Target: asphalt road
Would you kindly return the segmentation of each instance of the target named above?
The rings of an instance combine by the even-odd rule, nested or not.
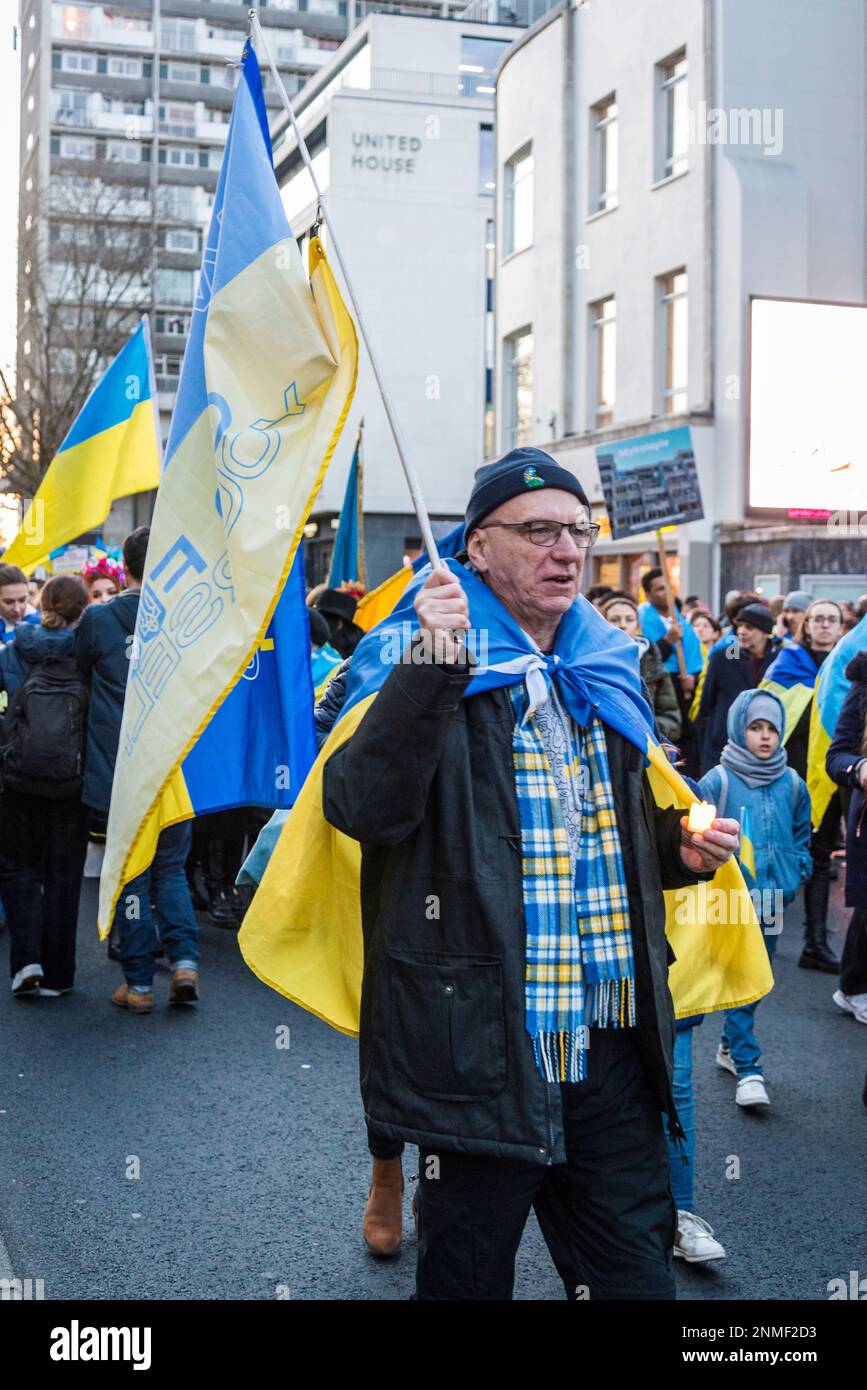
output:
[[[407,1182],[407,1233],[401,1257],[381,1264],[368,1257],[360,1235],[369,1168],[356,1075],[356,1045],[261,985],[242,963],[233,933],[203,925],[202,1001],[197,1010],[167,1010],[168,972],[159,971],[153,1015],[135,1019],[109,1003],[119,973],[95,938],[95,883],[87,880],[81,903],[77,991],[64,999],[15,1001],[5,987],[0,999],[0,1227],[16,1276],[43,1280],[46,1299],[405,1299],[412,1290],[414,1257]],[[718,1029],[712,1016],[694,1034],[699,1138],[697,1211],[712,1222],[729,1255],[718,1267],[677,1267],[679,1296],[686,1299],[827,1299],[829,1279],[867,1276],[867,1116],[860,1099],[867,1061],[867,1028],[839,1014],[831,1001],[835,978],[796,969],[801,907],[789,911],[777,954],[775,988],[757,1014],[772,1105],[764,1116],[741,1111],[734,1105],[734,1079],[713,1065]],[[564,1296],[538,1231],[531,1221],[519,1252],[516,1298],[548,1300]],[[407,1176],[416,1169],[415,1149],[404,1158]],[[833,915],[840,930],[847,916],[836,901]],[[290,1047],[276,1043],[288,1025]]]

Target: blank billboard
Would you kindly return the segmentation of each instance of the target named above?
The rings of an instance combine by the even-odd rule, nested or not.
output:
[[[757,297],[751,300],[748,461],[748,504],[751,509],[820,512],[867,509],[867,307]]]

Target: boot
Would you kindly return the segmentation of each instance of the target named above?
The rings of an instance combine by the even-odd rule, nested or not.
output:
[[[817,970],[826,973],[839,974],[840,962],[830,949],[827,939],[827,917],[830,889],[830,863],[814,863],[813,873],[804,890],[806,916],[804,944],[798,963],[800,968]]]
[[[402,1200],[404,1188],[401,1157],[390,1159],[373,1158],[372,1179],[364,1215],[363,1232],[365,1242],[371,1254],[377,1257],[393,1256],[399,1252],[402,1239]]]
[[[224,888],[225,870],[225,855],[223,840],[213,835],[207,843],[205,858],[205,879],[208,897],[207,920],[216,926],[236,930],[241,924],[233,903],[227,896]]]

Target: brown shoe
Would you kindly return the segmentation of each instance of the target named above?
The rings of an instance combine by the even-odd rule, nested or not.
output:
[[[392,1256],[399,1252],[402,1240],[402,1200],[404,1188],[401,1157],[390,1159],[373,1158],[372,1179],[364,1216],[363,1233],[365,1242],[370,1252],[378,1258]]]
[[[172,972],[168,1004],[190,1004],[198,1001],[198,976],[197,971],[189,968],[179,968]]]
[[[130,991],[125,981],[120,983],[112,996],[112,1002],[120,1007],[126,1008],[131,1012],[138,1014],[147,1014],[152,1011],[153,1003],[153,997],[152,992],[145,993]]]

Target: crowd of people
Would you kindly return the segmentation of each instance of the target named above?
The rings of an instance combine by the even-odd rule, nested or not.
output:
[[[673,1020],[662,891],[708,880],[737,849],[748,824],[752,855],[749,878],[769,959],[774,956],[785,912],[804,885],[802,968],[839,976],[836,1007],[867,1024],[867,836],[861,836],[867,788],[867,649],[848,663],[849,689],[825,763],[837,790],[816,829],[806,782],[811,693],[823,661],[867,612],[867,594],[855,605],[798,591],[770,598],[749,590],[729,592],[718,615],[696,594],[669,605],[668,577],[649,567],[638,596],[597,584],[579,601],[585,560],[596,534],[581,484],[541,450],[519,449],[478,471],[465,517],[464,572],[434,570],[414,600],[420,636],[437,636],[436,658],[395,666],[353,738],[331,755],[325,767],[324,816],[362,845],[365,954],[361,1036],[362,1092],[373,1166],[363,1230],[372,1254],[390,1256],[402,1245],[403,1145],[419,1146],[417,1298],[510,1298],[517,1244],[532,1206],[569,1297],[672,1297],[671,1255],[693,1262],[721,1261],[726,1251],[695,1207],[696,1118],[691,1055],[702,1016]],[[105,558],[39,583],[0,563],[0,896],[8,930],[12,992],[19,1001],[61,997],[73,988],[81,876],[104,840],[148,536],[141,527],[124,542],[122,566]],[[151,868],[123,887],[107,949],[122,973],[111,999],[130,1013],[152,1013],[157,954],[170,966],[169,1004],[186,1006],[199,1000],[199,910],[213,926],[236,929],[268,857],[285,816],[245,807],[163,829]],[[459,633],[470,625],[469,578],[480,581],[532,651],[555,657],[575,681],[547,680],[532,700],[523,679],[473,694],[473,660]],[[321,586],[308,595],[318,741],[323,743],[341,711],[357,643],[356,594]],[[692,835],[678,812],[652,803],[640,750],[622,719],[623,699],[636,709],[697,795],[717,808],[709,831]],[[753,1002],[722,1014],[715,1062],[735,1078],[734,1102],[746,1111],[771,1105]],[[841,961],[827,939],[830,883],[843,870],[850,919]],[[435,883],[444,925],[436,950],[407,905],[425,900]],[[775,675],[782,661],[798,663],[806,696],[791,705],[779,697]],[[583,660],[582,632],[593,631],[594,662]],[[567,633],[562,618],[577,606],[580,622]]]

